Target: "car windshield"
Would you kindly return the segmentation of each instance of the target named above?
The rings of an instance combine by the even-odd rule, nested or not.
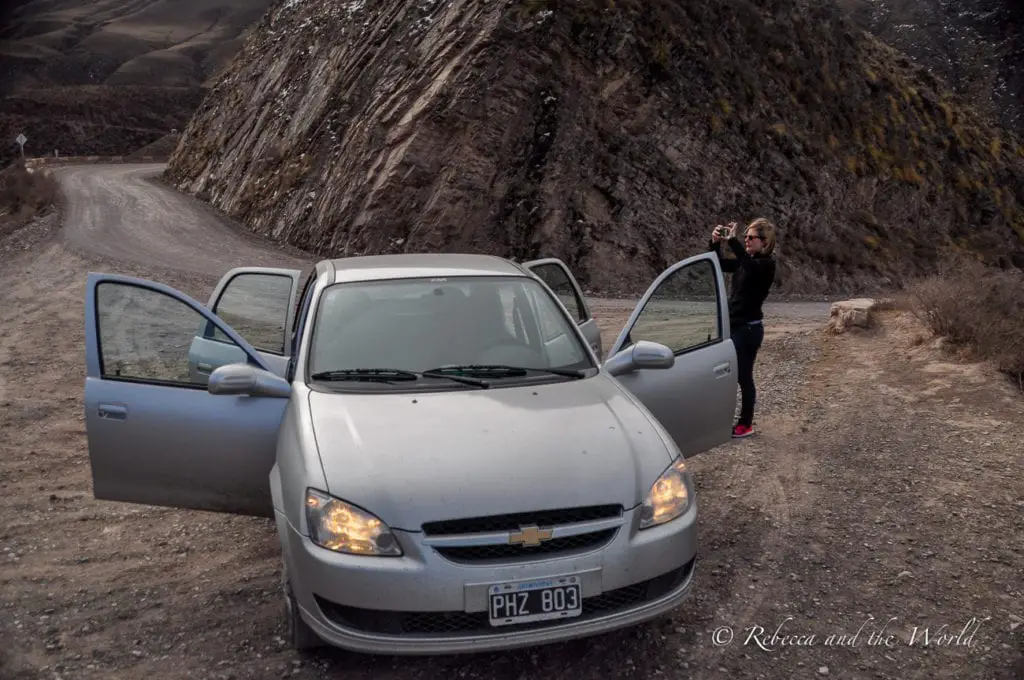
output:
[[[334,284],[322,293],[314,322],[308,371],[314,379],[374,382],[408,386],[409,375],[395,382],[398,372],[443,372],[476,375],[511,382],[524,378],[523,369],[529,369],[525,376],[533,380],[539,372],[547,379],[563,380],[572,372],[595,367],[584,345],[580,342],[570,319],[557,306],[554,298],[538,281],[527,277],[481,277],[420,278]],[[433,373],[420,381],[444,381]]]

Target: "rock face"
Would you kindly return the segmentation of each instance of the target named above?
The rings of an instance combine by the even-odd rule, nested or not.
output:
[[[566,261],[586,287],[607,292],[640,291],[671,262],[704,250],[712,224],[767,216],[779,226],[779,282],[784,291],[831,292],[893,283],[934,269],[943,252],[971,250],[1002,266],[1024,266],[1024,149],[1016,139],[985,121],[922,68],[849,25],[834,6],[800,0],[714,0],[688,4],[673,0],[351,1],[283,0],[273,6],[192,119],[168,167],[167,179],[263,233],[326,256],[440,250],[488,252],[519,259],[553,255]]]
[[[1024,133],[1024,4],[1018,0],[887,0],[839,0],[840,4],[850,11],[856,23],[873,33],[887,43],[906,53],[947,82],[984,112],[1019,134]]]

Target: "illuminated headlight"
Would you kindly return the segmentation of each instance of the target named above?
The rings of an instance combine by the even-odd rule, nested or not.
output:
[[[684,514],[690,506],[690,496],[687,484],[688,473],[686,469],[684,459],[680,456],[658,479],[653,485],[643,505],[640,524],[640,529],[656,526],[672,520]]]
[[[306,496],[306,510],[310,536],[313,542],[322,547],[338,552],[357,555],[384,556],[399,556],[403,554],[398,542],[388,526],[378,518],[369,513],[321,492],[308,489]]]

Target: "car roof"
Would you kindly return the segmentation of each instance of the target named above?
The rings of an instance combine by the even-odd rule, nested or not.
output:
[[[529,274],[521,266],[507,259],[487,254],[452,253],[409,253],[397,254],[358,256],[332,259],[327,261],[334,271],[334,282],[365,281],[383,279],[433,277],[480,276],[523,276]]]

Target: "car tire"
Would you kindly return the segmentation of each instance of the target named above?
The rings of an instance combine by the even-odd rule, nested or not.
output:
[[[284,597],[284,602],[286,629],[286,638],[289,644],[294,650],[302,652],[318,648],[323,646],[323,642],[301,616],[288,575],[286,566],[282,565],[282,586]]]

